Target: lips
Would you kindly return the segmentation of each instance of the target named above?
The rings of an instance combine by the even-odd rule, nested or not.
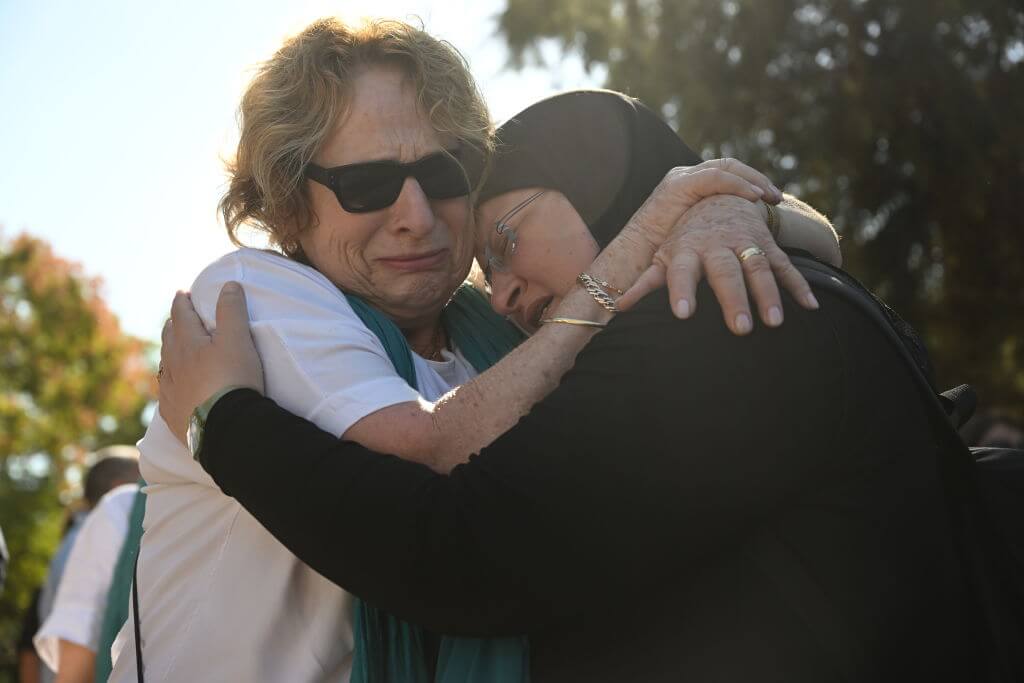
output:
[[[394,269],[409,272],[414,272],[433,269],[445,261],[448,249],[442,249],[416,254],[392,256],[378,259],[378,261]]]

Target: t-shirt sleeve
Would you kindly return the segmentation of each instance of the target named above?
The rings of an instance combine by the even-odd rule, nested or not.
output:
[[[361,322],[342,293],[325,277],[313,269],[272,253],[243,248],[217,261],[201,273],[192,287],[192,302],[207,328],[212,331],[216,323],[216,302],[223,284],[232,280],[239,282],[245,290],[253,337],[263,362],[267,395],[288,410],[313,422],[326,431],[340,437],[356,422],[375,411],[400,403],[419,400],[419,394],[398,375],[379,339]]]
[[[67,640],[96,652],[104,611],[115,564],[127,533],[128,515],[138,487],[134,485],[125,485],[109,492],[86,519],[74,543],[58,588],[53,609],[33,639],[41,660],[55,672],[59,664],[59,640]]]

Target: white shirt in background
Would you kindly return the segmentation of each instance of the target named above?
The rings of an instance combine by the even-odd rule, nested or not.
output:
[[[309,568],[280,544],[233,499],[224,495],[157,415],[139,445],[148,498],[138,572],[143,660],[147,683],[187,681],[303,682],[348,680],[353,644],[350,595]],[[419,393],[398,376],[379,339],[362,324],[341,292],[320,272],[275,254],[245,248],[224,257],[203,271],[192,286],[192,302],[208,329],[215,328],[215,305],[222,285],[231,280],[241,283],[246,293],[252,333],[263,362],[266,394],[286,409],[339,436],[364,416],[386,407],[423,398],[434,400],[476,374],[461,354],[447,354],[445,363],[431,363],[413,354]],[[112,683],[135,682],[134,634],[130,619],[115,641]],[[343,534],[332,541],[344,547]]]
[[[55,673],[59,665],[59,640],[63,639],[96,652],[113,572],[127,533],[130,512],[139,487],[135,484],[127,484],[115,488],[107,493],[85,519],[72,547],[56,592],[53,608],[34,637],[33,641],[40,658]]]

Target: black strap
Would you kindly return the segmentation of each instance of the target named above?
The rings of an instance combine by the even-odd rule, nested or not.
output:
[[[132,595],[133,606],[134,636],[137,673],[137,679],[138,683],[144,683],[140,620],[139,611],[138,586],[137,570],[140,551],[137,550],[133,570]]]
[[[873,320],[903,358],[917,385],[937,445],[937,466],[945,491],[957,550],[974,598],[973,631],[989,668],[987,680],[1001,683],[1019,681],[1021,661],[1019,653],[1021,629],[999,586],[1007,585],[1006,568],[1012,566],[1005,561],[1006,548],[994,537],[988,511],[982,498],[972,455],[959,436],[928,375],[928,367],[923,367],[920,359],[880,305],[866,305],[878,300],[855,279],[844,272],[811,259],[791,257],[809,283],[843,297]]]

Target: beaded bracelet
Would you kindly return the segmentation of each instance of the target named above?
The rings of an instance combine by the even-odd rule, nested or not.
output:
[[[609,287],[611,286],[606,283],[601,283],[588,274],[584,272],[578,276],[577,280],[599,305],[609,312],[617,314],[618,310],[615,301],[609,294],[602,289],[602,284]]]

